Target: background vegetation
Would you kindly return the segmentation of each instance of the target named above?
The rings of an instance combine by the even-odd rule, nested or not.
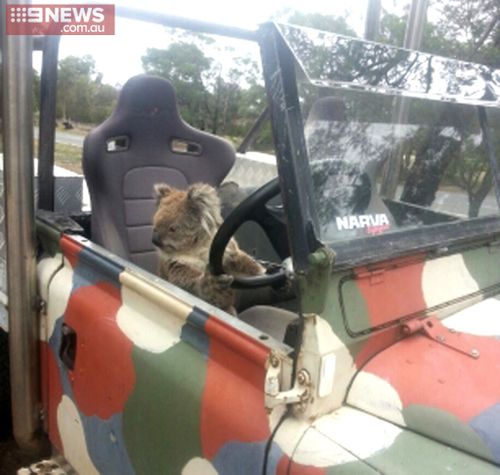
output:
[[[183,118],[194,126],[218,134],[235,138],[242,137],[265,106],[265,93],[261,76],[260,66],[254,58],[239,55],[234,49],[219,47],[211,37],[171,30],[171,44],[166,49],[150,48],[142,58],[144,71],[167,78],[174,84]],[[421,50],[500,67],[500,2],[496,0],[430,0],[430,7],[436,20],[427,22]],[[60,60],[59,68],[58,118],[79,122],[98,123],[105,119],[112,110],[119,92],[117,88],[102,82],[102,76],[95,68],[94,60],[89,56],[70,56]],[[292,23],[348,35],[357,36],[348,24],[346,18],[316,14],[307,14],[286,10],[276,14],[279,19]],[[378,41],[398,45],[403,44],[407,15],[398,16],[382,11]],[[257,144],[270,144],[270,135],[268,130]]]

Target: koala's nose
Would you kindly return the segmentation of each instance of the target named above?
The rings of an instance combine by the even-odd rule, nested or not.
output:
[[[161,237],[158,231],[154,230],[153,232],[152,239],[152,243],[156,246],[160,247],[161,245]]]

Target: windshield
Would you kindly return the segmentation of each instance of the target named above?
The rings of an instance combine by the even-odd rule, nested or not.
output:
[[[405,229],[463,220],[498,214],[499,206],[495,188],[497,169],[496,157],[500,156],[500,138],[493,132],[500,124],[497,94],[500,89],[500,73],[484,67],[342,37],[326,33],[280,25],[281,32],[295,56],[304,133],[313,184],[313,201],[317,215],[316,232],[322,241],[328,242],[393,232]]]

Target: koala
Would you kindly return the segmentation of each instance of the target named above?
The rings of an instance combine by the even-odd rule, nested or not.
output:
[[[164,184],[158,184],[154,187],[157,200],[157,208],[153,218],[153,242],[158,249],[160,258],[159,275],[174,284],[200,297],[210,303],[234,315],[237,314],[234,307],[235,297],[234,291],[231,287],[233,276],[258,275],[265,273],[265,268],[239,248],[235,238],[231,239],[224,254],[223,263],[226,274],[215,277],[208,269],[209,250],[214,236],[222,221],[219,198],[215,189],[207,184],[193,184],[186,190],[179,190]]]

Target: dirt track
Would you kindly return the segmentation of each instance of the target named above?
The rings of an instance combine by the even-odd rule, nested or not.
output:
[[[0,475],[15,475],[18,468],[29,465],[32,462],[34,462],[33,457],[28,457],[20,453],[13,439],[10,438],[5,440],[0,440]]]

